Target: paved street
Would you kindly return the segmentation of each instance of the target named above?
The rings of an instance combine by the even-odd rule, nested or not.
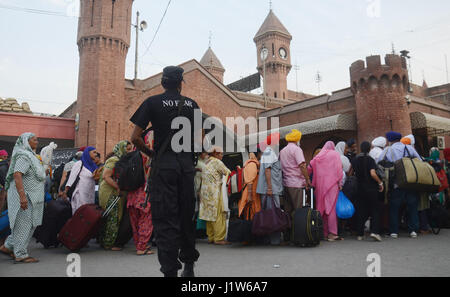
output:
[[[369,253],[378,253],[381,258],[381,276],[450,276],[450,259],[448,251],[450,244],[450,230],[445,229],[438,236],[432,235],[421,236],[417,239],[410,239],[405,232],[400,234],[400,238],[396,240],[388,238],[379,243],[368,240],[360,242],[353,237],[347,237],[345,241],[339,242],[322,242],[320,246],[315,248],[283,247],[258,246],[254,247],[244,247],[240,245],[224,246],[215,246],[207,244],[204,240],[200,240],[197,246],[201,256],[196,267],[196,275],[206,277],[237,277],[241,276],[264,277],[309,276],[366,276],[366,270],[370,262],[365,261]],[[90,248],[81,251],[81,276],[87,277],[100,276],[161,276],[159,265],[156,254],[147,256],[136,256],[132,241],[122,252],[103,251],[95,242],[90,242]],[[66,276],[66,270],[69,263],[65,260],[69,253],[64,247],[46,250],[33,242],[30,248],[31,255],[40,259],[40,263],[24,265],[18,265],[4,255],[0,255],[0,276]]]

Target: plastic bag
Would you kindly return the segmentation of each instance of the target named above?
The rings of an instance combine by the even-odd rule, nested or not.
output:
[[[343,219],[347,219],[351,218],[354,214],[355,213],[355,209],[352,203],[351,202],[345,195],[342,191],[340,191],[336,205],[336,213],[338,218]]]
[[[50,167],[49,166],[51,163],[53,155],[53,151],[57,148],[57,144],[56,144],[53,142],[52,141],[49,145],[43,148],[42,149],[40,153],[41,158],[44,166],[44,170],[46,170]]]

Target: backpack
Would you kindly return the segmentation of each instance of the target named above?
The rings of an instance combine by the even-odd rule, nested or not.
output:
[[[115,164],[113,176],[118,183],[120,189],[124,191],[134,191],[142,187],[145,183],[145,175],[142,157],[140,151],[133,151],[121,157],[119,161]]]

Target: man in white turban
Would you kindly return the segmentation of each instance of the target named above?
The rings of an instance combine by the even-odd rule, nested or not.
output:
[[[387,139],[384,137],[381,136],[374,139],[371,144],[372,144],[372,148],[369,154],[374,160],[377,160],[379,156],[380,156],[387,144]]]

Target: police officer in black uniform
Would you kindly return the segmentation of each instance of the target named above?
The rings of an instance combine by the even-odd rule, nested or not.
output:
[[[156,176],[151,174],[149,196],[156,242],[158,249],[158,258],[161,265],[161,271],[165,277],[177,277],[178,270],[182,268],[180,261],[185,263],[182,276],[189,277],[194,277],[194,262],[198,260],[199,253],[195,248],[195,228],[194,221],[195,207],[194,184],[194,110],[200,108],[195,101],[181,95],[183,76],[184,69],[174,66],[164,68],[161,83],[165,90],[165,93],[147,98],[130,119],[135,125],[131,139],[137,148],[152,158],[152,170],[157,167]],[[178,116],[179,111],[181,116],[187,118],[191,124],[191,138],[192,145],[189,151],[175,152],[169,143],[168,148],[162,152],[159,152],[166,138],[171,137],[176,133],[171,128],[172,120]],[[154,132],[154,152],[145,145],[141,135],[148,125],[150,121]],[[184,102],[182,109],[178,108],[179,102]]]

